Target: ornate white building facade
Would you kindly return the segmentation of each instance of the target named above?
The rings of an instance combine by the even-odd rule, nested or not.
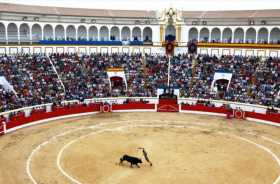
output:
[[[162,54],[166,51],[163,45],[167,36],[170,35],[174,36],[178,46],[174,49],[178,53],[183,53],[187,51],[187,43],[191,40],[195,40],[199,41],[198,53],[219,55],[226,54],[272,56],[278,56],[280,53],[280,10],[238,11],[212,11],[208,12],[190,11],[178,11],[172,8],[161,11],[163,12],[149,11],[119,10],[109,10],[66,8],[33,6],[0,3],[0,54],[6,53],[10,54],[23,52],[29,53],[72,52],[86,53],[99,52],[129,52],[158,53]],[[41,41],[50,41],[46,44]],[[72,41],[84,41],[82,42],[70,42]],[[55,42],[61,40],[65,42]]]

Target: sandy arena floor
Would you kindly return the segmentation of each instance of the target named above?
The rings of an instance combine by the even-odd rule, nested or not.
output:
[[[72,183],[95,184],[154,184],[158,183],[163,184],[183,183],[200,184],[280,184],[280,128],[276,127],[258,124],[246,121],[230,120],[220,117],[172,113],[112,113],[108,114],[98,114],[90,116],[56,121],[23,129],[0,137],[0,184],[65,184]],[[125,162],[121,165],[118,164],[120,158],[124,153],[141,158],[143,162],[140,168],[130,168],[129,164]],[[152,167],[147,163],[138,147],[144,147],[153,163]]]

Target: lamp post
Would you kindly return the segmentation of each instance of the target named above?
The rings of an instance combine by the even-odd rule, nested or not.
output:
[[[170,65],[171,55],[168,55],[168,79],[167,84],[169,90],[170,84]]]

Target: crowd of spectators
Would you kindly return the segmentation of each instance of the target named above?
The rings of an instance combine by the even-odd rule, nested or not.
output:
[[[53,54],[48,57],[41,55],[27,55],[5,56],[0,56],[0,76],[4,76],[14,89],[16,94],[11,91],[4,90],[3,86],[0,86],[0,111],[4,111],[18,108],[26,106],[48,103],[57,103],[63,100],[82,100],[98,97],[134,96],[139,97],[146,97],[157,96],[157,88],[166,88],[168,83],[168,56],[157,55],[123,54],[93,54],[89,55],[69,54]],[[181,97],[185,97],[226,100],[240,102],[270,106],[280,107],[279,93],[280,89],[280,59],[276,58],[268,58],[264,59],[257,57],[227,56],[215,57],[217,56],[200,55],[195,59],[186,54],[172,57],[170,61],[170,87],[173,89],[180,89]],[[228,89],[221,95],[211,89],[214,73],[218,70],[222,70],[233,73]],[[110,82],[107,75],[107,68],[123,68],[126,76],[127,86],[127,91],[124,81],[119,85],[113,85],[110,89]]]
[[[67,100],[76,99],[82,100],[84,99],[96,97],[123,96],[149,96],[145,89],[144,84],[143,59],[141,54],[127,55],[129,54],[96,54],[88,55],[66,54],[54,54],[50,56],[50,57],[56,68],[65,86],[66,92],[65,96]],[[124,80],[120,86],[114,85],[110,88],[109,80],[107,74],[107,68],[123,68],[126,75],[127,85],[127,92],[125,87]]]
[[[64,98],[61,94],[63,91],[60,83],[57,76],[47,58],[43,56],[28,55],[5,56],[0,57],[0,76],[4,76],[8,82],[12,85],[16,93],[16,94],[11,91],[4,90],[3,85],[0,89],[0,98],[5,100],[0,100],[0,108],[3,112],[3,110],[9,110],[26,106],[48,103],[52,103],[52,102],[61,100]]]
[[[145,57],[146,63],[146,67],[145,65],[147,72],[146,89],[148,89],[148,95],[151,96],[156,96],[157,90],[159,88],[165,88],[167,87],[168,77],[168,58],[167,56],[153,55],[146,55],[146,59]]]
[[[280,59],[276,58],[271,58],[263,59],[259,57],[226,56],[219,57],[206,55],[200,56],[194,61],[187,56],[180,56],[182,59],[175,59],[176,63],[172,66],[176,69],[171,72],[173,81],[182,91],[182,96],[187,97],[210,99],[222,99],[230,101],[264,105],[271,106],[269,105],[280,107],[279,93],[280,89]],[[212,90],[211,87],[215,71],[223,71],[232,73],[232,78],[230,82],[229,87],[225,92],[222,97],[217,94],[217,91]],[[185,73],[185,76],[182,74]]]
[[[18,101],[17,102],[17,97],[15,95],[12,91],[8,91],[3,88],[4,87],[0,85],[0,112],[2,112],[6,110],[19,108],[20,107]]]

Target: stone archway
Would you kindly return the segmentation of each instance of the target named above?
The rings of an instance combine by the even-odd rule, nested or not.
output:
[[[165,30],[165,40],[168,41],[166,40],[172,41],[176,40],[176,30],[174,26],[175,25],[168,25]]]

